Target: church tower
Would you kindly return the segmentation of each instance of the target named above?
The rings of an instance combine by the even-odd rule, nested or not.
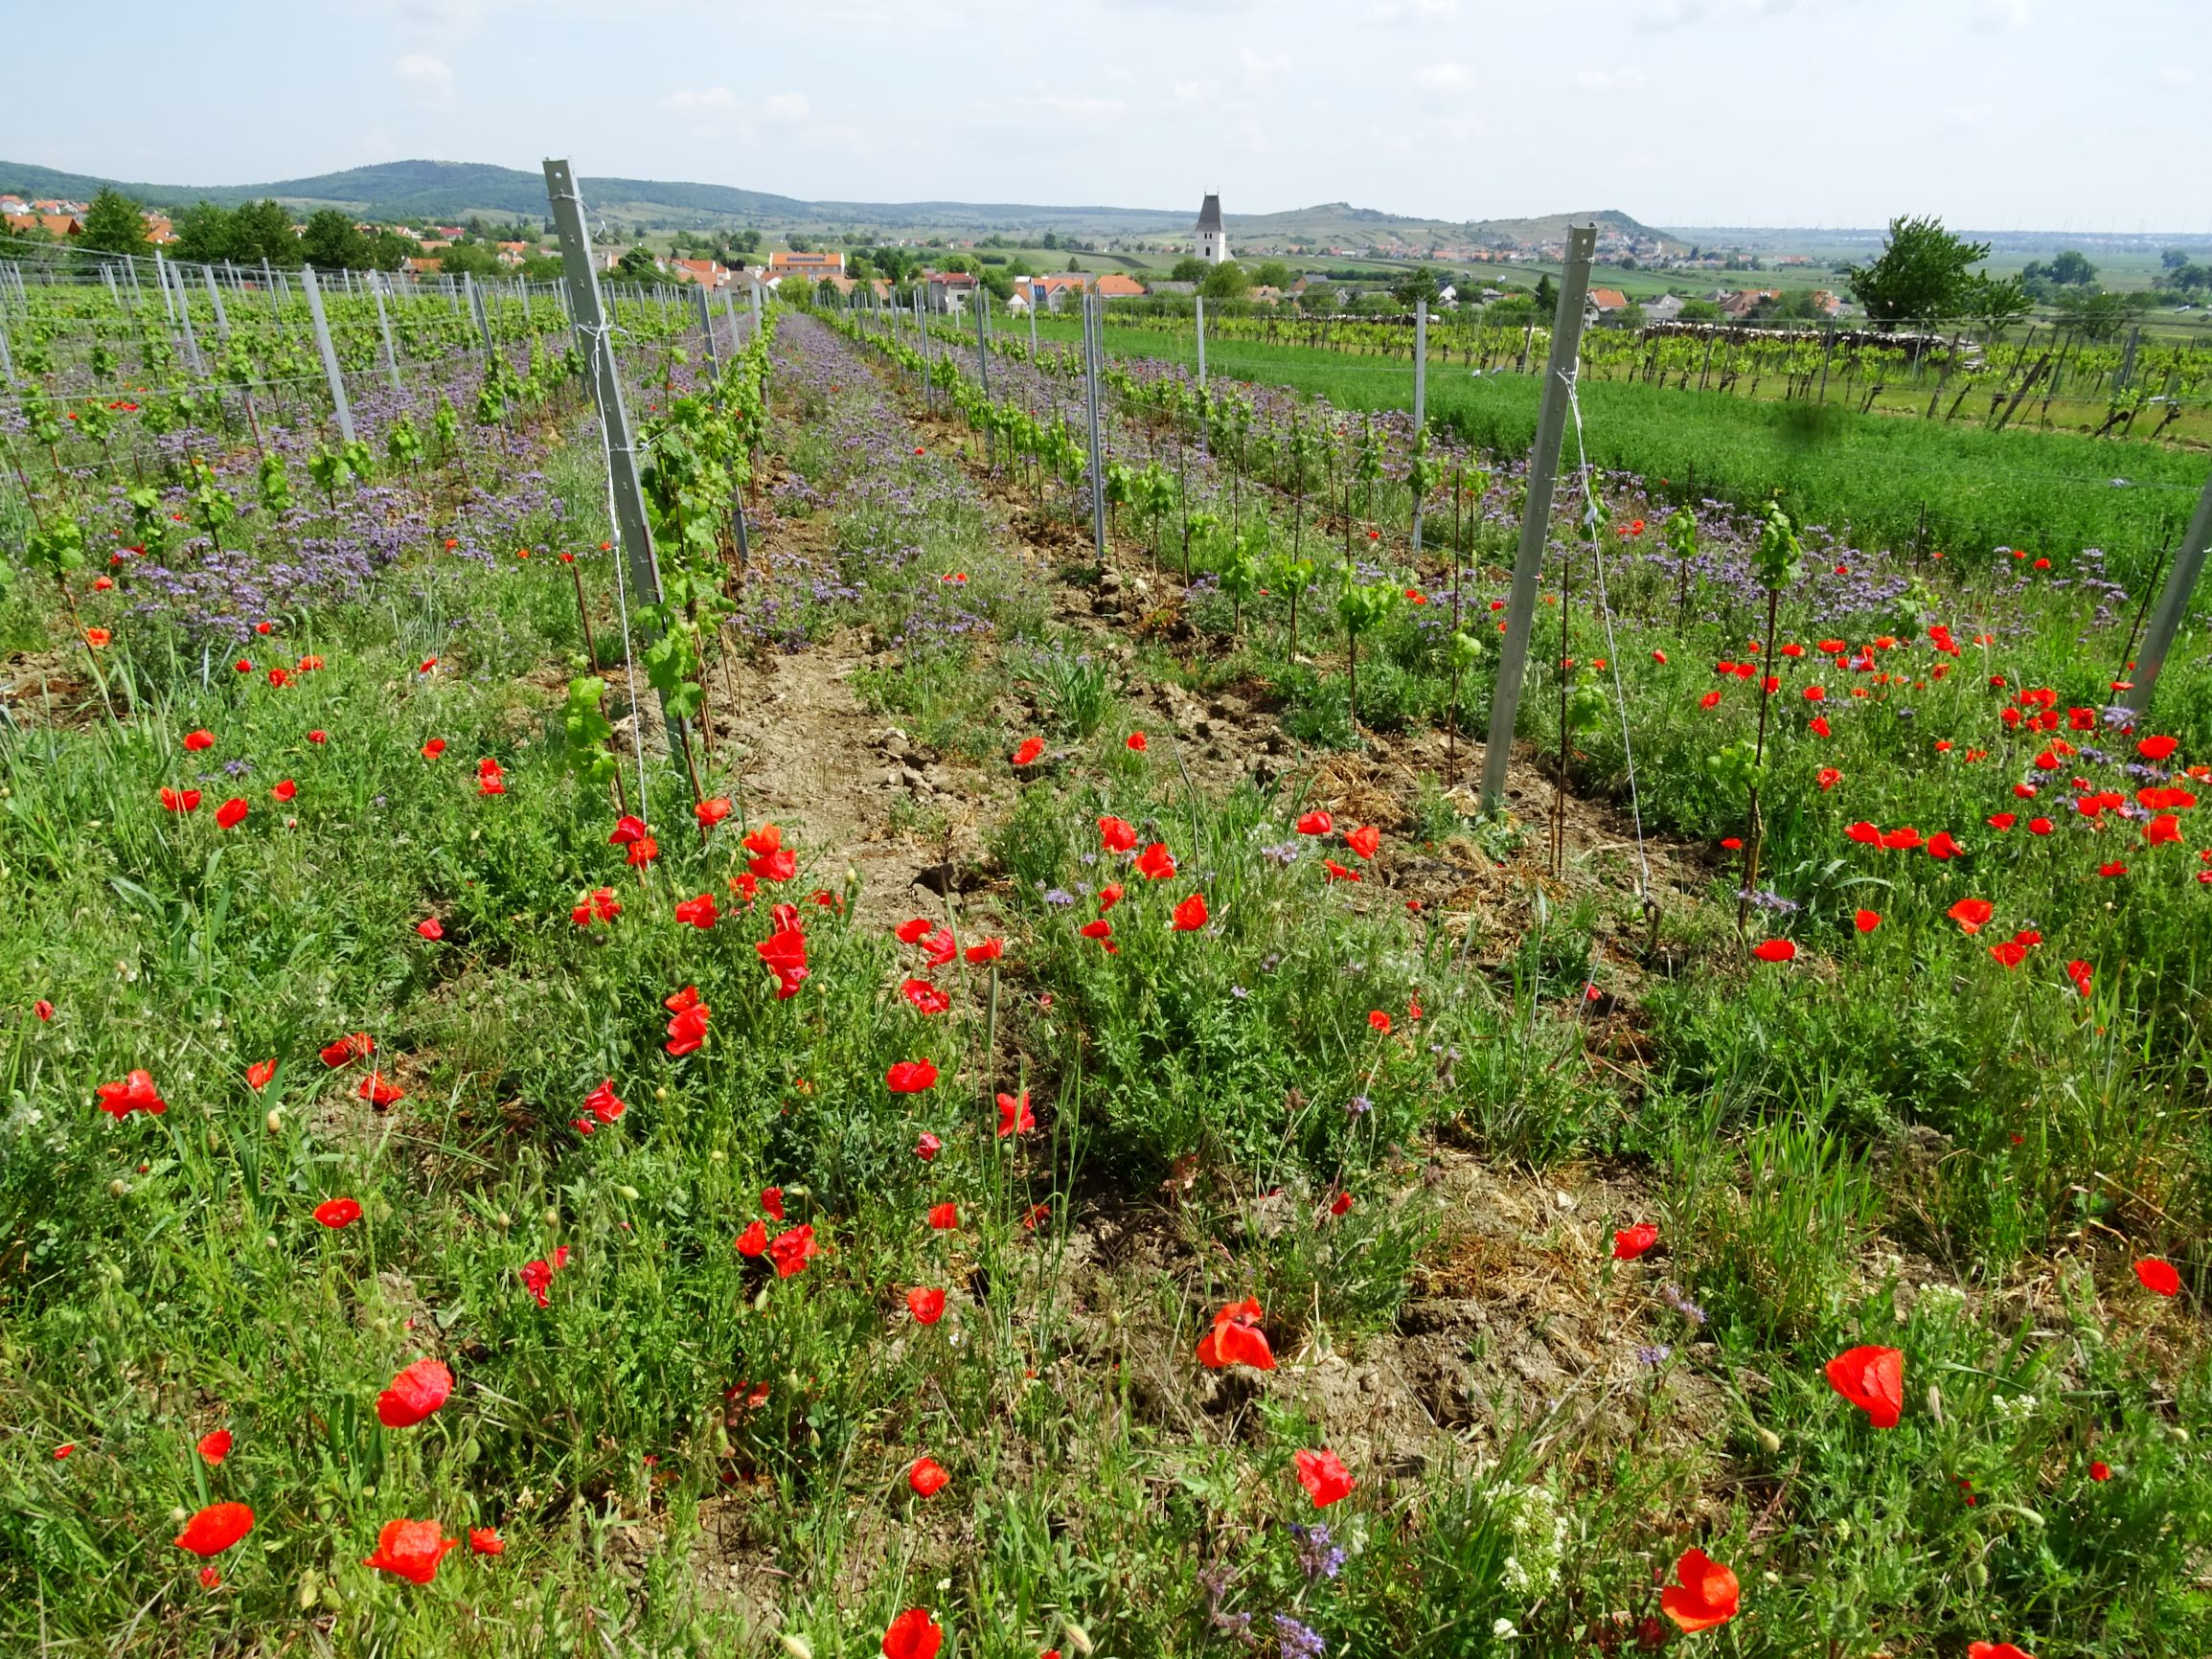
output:
[[[1220,264],[1229,261],[1231,256],[1223,225],[1219,195],[1209,193],[1204,197],[1197,226],[1196,256],[1209,264]]]

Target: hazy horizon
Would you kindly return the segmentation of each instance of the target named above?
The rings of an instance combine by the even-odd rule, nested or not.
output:
[[[1231,215],[1291,211],[1333,201],[1449,222],[1615,208],[1657,227],[1858,230],[1920,211],[1974,230],[2090,236],[2212,233],[2212,195],[2167,189],[2176,112],[2198,93],[2212,23],[2178,0],[2114,0],[2095,11],[2049,0],[1592,0],[1570,14],[1447,0],[1082,0],[1014,13],[964,0],[924,8],[873,0],[796,7],[784,0],[336,0],[287,8],[263,0],[214,0],[192,15],[126,0],[97,14],[41,8],[16,20],[18,60],[94,71],[116,93],[139,84],[202,90],[139,121],[115,95],[88,121],[77,75],[18,77],[0,125],[0,153],[26,163],[155,184],[261,183],[431,155],[535,170],[543,154],[567,155],[584,174],[719,183],[809,200],[1129,206],[1170,213],[1218,191]]]

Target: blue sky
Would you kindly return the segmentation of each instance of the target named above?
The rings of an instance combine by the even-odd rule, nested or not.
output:
[[[2212,196],[2199,161],[2212,11],[2198,0],[198,0],[191,7],[115,0],[102,6],[26,4],[11,20],[0,157],[160,183],[250,183],[419,155],[534,168],[544,154],[568,154],[582,172],[720,182],[811,198],[990,200],[1184,208],[1215,189],[1233,214],[1332,201],[1455,219],[1613,207],[1659,224],[1869,224],[1916,210],[1972,228],[2212,232]]]

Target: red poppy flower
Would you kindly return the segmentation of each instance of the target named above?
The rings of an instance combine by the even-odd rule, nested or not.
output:
[[[327,1229],[335,1230],[341,1229],[359,1219],[363,1212],[359,1203],[352,1197],[339,1197],[326,1200],[316,1206],[311,1213],[315,1221]]]
[[[524,1264],[518,1271],[520,1279],[541,1308],[549,1307],[549,1287],[554,1274],[567,1266],[569,1252],[565,1245],[557,1248],[550,1259],[536,1260]]]
[[[610,922],[620,915],[622,907],[611,888],[603,887],[592,890],[571,912],[572,920],[576,925],[588,927],[593,921]]]
[[[1639,1259],[1656,1244],[1660,1231],[1655,1223],[1640,1222],[1614,1233],[1613,1259],[1619,1261],[1633,1261]]]
[[[1085,923],[1078,930],[1081,937],[1093,940],[1104,940],[1109,938],[1112,932],[1112,923],[1102,919],[1098,919]]]
[[[1130,852],[1136,844],[1136,830],[1132,825],[1118,817],[1102,815],[1097,822],[1105,851],[1118,853]]]
[[[2111,1478],[2111,1471],[2109,1465],[2101,1461],[2094,1461],[2089,1466],[2087,1473],[2092,1482],[2104,1483]]]
[[[281,804],[288,804],[297,796],[298,786],[294,780],[287,778],[281,781],[271,788],[271,796]]]
[[[1854,925],[1857,931],[1862,935],[1874,932],[1881,924],[1882,919],[1879,913],[1870,909],[1860,908],[1854,912]]]
[[[2136,744],[2137,753],[2145,760],[2155,762],[2162,762],[2172,756],[2178,745],[2178,739],[2169,736],[2155,736],[2138,740]]]
[[[1023,740],[1013,753],[1011,761],[1015,767],[1026,767],[1035,762],[1043,752],[1045,745],[1042,738],[1033,736]]]
[[[52,1021],[56,1011],[53,1004],[48,999],[39,998],[33,1005],[34,1015],[43,1023]]]
[[[1821,768],[1816,777],[1817,785],[1824,792],[1831,790],[1840,779],[1841,775],[1837,769],[1831,767]]]
[[[946,1298],[945,1290],[938,1288],[918,1288],[907,1290],[905,1298],[910,1313],[917,1323],[925,1326],[934,1325],[941,1320],[945,1311]]]
[[[1208,1369],[1226,1369],[1242,1363],[1261,1371],[1272,1371],[1276,1365],[1264,1331],[1259,1327],[1264,1314],[1256,1298],[1247,1297],[1241,1302],[1224,1305],[1217,1313],[1210,1332],[1197,1344],[1197,1356]]]
[[[388,1428],[404,1428],[420,1423],[439,1409],[450,1395],[453,1379],[448,1368],[435,1358],[421,1358],[399,1371],[377,1398],[376,1412],[379,1421]]]
[[[1176,873],[1175,861],[1164,844],[1156,842],[1147,846],[1134,861],[1134,868],[1152,881],[1172,878]]]
[[[434,916],[418,923],[415,929],[421,937],[427,941],[436,942],[444,938],[444,929],[441,921]]]
[[[405,1579],[419,1585],[431,1583],[443,1556],[460,1541],[442,1537],[440,1525],[434,1520],[395,1519],[383,1525],[375,1554],[362,1559],[362,1565]]]
[[[1881,844],[1882,836],[1878,827],[1869,822],[1860,821],[1848,826],[1845,831],[1847,838],[1863,845],[1878,846]]]
[[[1025,1090],[1017,1097],[999,1092],[995,1098],[999,1112],[998,1138],[1035,1130],[1036,1125],[1028,1092]]]
[[[252,1532],[255,1522],[254,1510],[242,1503],[228,1502],[215,1504],[202,1509],[193,1515],[173,1541],[174,1546],[203,1557],[212,1557],[233,1547]]]
[[[927,1498],[943,1489],[950,1480],[949,1474],[931,1458],[925,1455],[918,1459],[910,1466],[907,1478],[911,1489],[919,1496]]]
[[[1342,1461],[1333,1450],[1324,1448],[1316,1450],[1300,1449],[1295,1455],[1296,1475],[1317,1509],[1329,1507],[1348,1495],[1356,1484]]]
[[[143,1069],[133,1069],[124,1080],[97,1084],[98,1108],[121,1121],[134,1111],[143,1111],[150,1115],[160,1115],[167,1111],[167,1103],[158,1093],[149,1073]]]
[[[2180,1287],[2179,1274],[2171,1263],[2159,1258],[2146,1258],[2133,1262],[2133,1270],[2141,1284],[2162,1297],[2173,1297],[2178,1294]]]
[[[1371,825],[1364,825],[1347,834],[1345,838],[1347,846],[1363,860],[1373,858],[1379,847],[1380,831]]]
[[[1965,851],[1948,831],[1939,831],[1927,842],[1926,850],[1930,856],[1940,861],[1948,860]]]
[[[493,1528],[471,1528],[468,1533],[468,1545],[471,1555],[495,1557],[503,1555],[506,1547],[504,1541]]]
[[[956,1231],[959,1225],[956,1204],[946,1201],[931,1206],[926,1216],[927,1224],[933,1231]]]
[[[713,927],[719,919],[718,909],[712,894],[702,894],[694,898],[678,902],[674,907],[674,917],[677,921],[703,930]]]
[[[1132,752],[1144,752],[1148,746],[1146,735],[1141,731],[1131,732],[1126,741],[1126,747]]]
[[[2083,997],[2090,996],[2093,972],[2092,965],[2081,960],[2071,960],[2065,966],[2065,972]]]
[[[1828,1381],[1838,1395],[1866,1413],[1873,1427],[1880,1429],[1895,1428],[1900,1420],[1903,1405],[1903,1352],[1881,1346],[1860,1346],[1850,1350],[1828,1362],[1825,1371]]]
[[[932,1162],[942,1148],[942,1143],[939,1137],[929,1132],[924,1131],[919,1136],[915,1149],[916,1155],[925,1163]]]
[[[1975,898],[1967,898],[1959,900],[1948,909],[1946,914],[1970,935],[1977,933],[1990,920],[1993,914],[1993,906],[1988,900]]]
[[[751,1258],[763,1257],[768,1249],[768,1239],[764,1222],[755,1218],[734,1241],[734,1246],[740,1254]]]
[[[606,1079],[586,1096],[582,1105],[602,1124],[612,1124],[627,1111],[627,1103],[618,1097],[613,1088],[611,1079]]]
[[[2001,831],[2009,831],[2018,822],[2018,815],[2011,812],[2002,812],[1990,816],[1986,821],[1991,827]]]
[[[803,1223],[781,1234],[770,1243],[769,1252],[775,1263],[779,1278],[789,1278],[802,1271],[819,1251],[811,1223]]]
[[[2026,945],[2016,940],[2001,942],[1989,947],[1991,957],[2008,969],[2018,967],[2024,960],[2027,953]]]
[[[220,1587],[222,1580],[222,1577],[218,1569],[212,1565],[204,1565],[198,1572],[197,1579],[203,1588],[211,1591]]]
[[[1678,1558],[1676,1567],[1676,1582],[1661,1589],[1661,1610],[1685,1634],[1723,1625],[1738,1615],[1741,1586],[1736,1575],[1727,1567],[1711,1560],[1700,1549],[1691,1548]]]
[[[944,1631],[925,1608],[910,1608],[893,1620],[881,1641],[882,1659],[936,1659],[944,1641]]]
[[[373,1069],[361,1080],[356,1091],[358,1098],[370,1102],[376,1108],[382,1109],[396,1103],[405,1097],[403,1091],[382,1078],[380,1071]]]
[[[1320,810],[1313,810],[1301,815],[1296,822],[1295,829],[1300,835],[1319,836],[1329,834],[1334,826],[1331,813]]]
[[[1358,872],[1341,865],[1332,858],[1324,857],[1323,862],[1326,881],[1347,880],[1356,882],[1363,879]]]
[[[249,806],[243,798],[231,798],[219,805],[215,816],[218,829],[227,830],[235,827],[248,815]]]
[[[797,873],[796,855],[787,849],[776,849],[763,853],[750,860],[747,867],[748,873],[760,880],[780,883],[791,879]]]
[[[1202,894],[1193,894],[1175,906],[1173,913],[1172,927],[1174,931],[1195,931],[1204,927],[1209,920],[1208,908]]]
[[[478,792],[480,796],[497,796],[506,794],[506,785],[502,769],[494,758],[485,757],[478,761]]]
[[[635,815],[626,814],[621,817],[607,839],[609,845],[620,846],[628,846],[646,837],[650,829],[644,821]]]
[[[234,1438],[231,1431],[226,1428],[212,1431],[199,1439],[196,1449],[203,1460],[212,1466],[219,1466],[228,1456],[234,1444]]]
[[[938,1070],[928,1058],[896,1062],[887,1069],[885,1080],[887,1087],[893,1093],[911,1094],[924,1092],[933,1086],[938,1078]]]
[[[2033,1656],[2010,1642],[1995,1643],[1975,1641],[1970,1643],[1967,1649],[1968,1659],[2033,1659]]]
[[[786,1213],[783,1188],[774,1186],[763,1188],[760,1196],[760,1205],[765,1215],[779,1221],[786,1220]]]
[[[894,930],[896,938],[902,943],[917,944],[927,936],[935,925],[929,919],[916,917],[901,924]]]
[[[2182,840],[2182,832],[2177,818],[2172,812],[2158,814],[2145,825],[2142,831],[2143,840],[2148,845],[2178,843]]]
[[[1370,1027],[1381,1034],[1388,1034],[1392,1028],[1392,1018],[1386,1011],[1375,1010],[1369,1012],[1367,1019]]]
[[[214,734],[204,728],[195,730],[185,735],[182,739],[183,746],[187,751],[195,752],[203,751],[213,746],[216,740]]]
[[[435,760],[442,756],[447,746],[445,739],[433,738],[423,744],[421,752],[425,759]]]
[[[1912,851],[1922,844],[1922,834],[1915,827],[1905,826],[1884,833],[1881,837],[1881,844],[1885,850],[1902,851]]]
[[[988,938],[969,947],[965,953],[966,959],[970,964],[979,965],[995,962],[1002,958],[1004,948],[1003,942],[996,938]]]
[[[702,830],[710,830],[729,816],[733,810],[733,804],[727,797],[714,797],[698,802],[695,807],[695,816]]]
[[[1333,1197],[1329,1205],[1329,1212],[1333,1216],[1339,1217],[1349,1213],[1355,1205],[1355,1196],[1350,1191],[1341,1191]]]
[[[663,1048],[672,1056],[680,1057],[695,1052],[702,1046],[712,1010],[700,1000],[696,987],[687,986],[665,1000],[663,1006],[672,1015],[667,1027],[668,1036]]]
[[[1752,947],[1752,954],[1761,961],[1772,964],[1787,963],[1793,960],[1798,950],[1792,942],[1780,939],[1769,939]]]

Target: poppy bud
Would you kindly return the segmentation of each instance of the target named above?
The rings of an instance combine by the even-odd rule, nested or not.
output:
[[[112,1196],[119,1199],[124,1197],[127,1194],[128,1189],[126,1184],[122,1178],[116,1178],[110,1182],[108,1190]]]
[[[542,1218],[546,1226],[557,1228],[560,1222],[560,1215],[557,1207],[548,1207],[543,1213]]]
[[[808,1640],[801,1634],[787,1632],[779,1636],[779,1645],[791,1659],[813,1659],[813,1650]]]
[[[272,1134],[280,1133],[282,1129],[282,1108],[271,1108],[266,1114],[264,1120],[265,1129]]]
[[[617,1188],[618,1194],[627,1202],[636,1202],[640,1196],[638,1190],[631,1186],[625,1184]]]
[[[502,1232],[512,1227],[512,1218],[508,1212],[501,1211],[494,1216],[495,1223]]]
[[[1094,1645],[1086,1631],[1070,1620],[1063,1623],[1063,1635],[1068,1647],[1080,1655],[1089,1656],[1094,1650]]]
[[[1781,1440],[1772,1430],[1761,1425],[1755,1431],[1756,1438],[1764,1450],[1770,1456],[1779,1455],[1781,1448]]]
[[[1939,1426],[1944,1422],[1942,1400],[1939,1389],[1936,1384],[1930,1383],[1927,1389],[1926,1403],[1930,1416]]]
[[[304,1611],[313,1607],[318,1597],[320,1586],[319,1575],[312,1567],[302,1576],[296,1596],[297,1606]]]
[[[1967,1572],[1971,1583],[1977,1589],[1986,1587],[1988,1579],[1988,1570],[1985,1562],[1978,1556],[1968,1563]]]

